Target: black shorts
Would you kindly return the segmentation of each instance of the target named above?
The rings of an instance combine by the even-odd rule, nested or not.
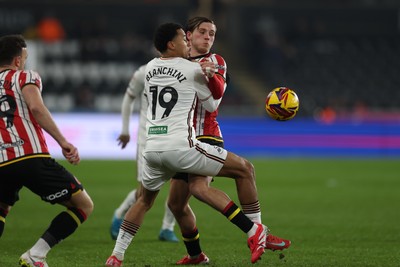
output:
[[[219,137],[215,137],[201,136],[201,138],[198,138],[198,140],[204,143],[208,143],[208,144],[224,148],[224,144],[222,139]],[[176,173],[172,179],[183,180],[187,182],[188,180],[188,173],[184,173],[178,172],[180,173]]]
[[[83,189],[83,187],[79,181],[67,170],[52,158],[48,157],[39,157],[22,160],[2,167],[0,167],[0,202],[2,202],[12,206],[19,200],[19,192],[22,187],[26,187],[39,196],[45,201],[53,204],[63,202],[69,200],[73,194]]]

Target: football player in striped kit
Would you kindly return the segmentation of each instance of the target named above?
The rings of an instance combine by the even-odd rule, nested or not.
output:
[[[190,50],[190,60],[200,62],[203,70],[207,75],[208,81],[208,85],[215,99],[221,99],[226,89],[228,81],[227,70],[227,65],[223,56],[210,52],[215,40],[217,29],[215,24],[211,19],[204,17],[192,17],[187,23],[185,28]],[[212,112],[207,111],[197,99],[194,115],[194,126],[197,140],[223,148],[224,147],[223,138],[217,119],[218,113],[218,109]],[[191,195],[188,185],[188,174],[183,173],[179,173],[171,179],[170,196],[168,204],[179,222],[181,217],[188,216],[188,213],[192,213],[188,202]],[[180,225],[188,255],[177,262],[178,265],[200,264],[208,262],[210,260],[201,249],[200,245],[199,232],[193,221],[189,224],[185,225]],[[252,221],[261,225],[261,213],[260,204],[258,200],[248,203],[240,203],[243,213]],[[281,239],[268,233],[266,241],[266,248],[273,250],[286,248],[290,245],[290,241],[286,240],[282,243]],[[206,179],[197,179],[205,185],[206,183],[210,184],[212,177]],[[282,247],[275,247],[275,243],[286,244]]]
[[[73,233],[87,218],[93,211],[93,202],[76,177],[55,161],[50,154],[43,134],[43,130],[50,134],[59,145],[65,158],[73,165],[77,165],[80,161],[78,150],[63,136],[43,102],[41,95],[42,89],[41,78],[37,72],[29,70],[24,70],[28,55],[26,42],[21,35],[8,35],[0,38],[0,142],[0,237],[3,232],[7,215],[11,208],[19,199],[18,193],[23,186],[29,189],[44,201],[65,206],[67,210],[58,214],[51,222],[49,227],[33,246],[20,257],[20,266],[38,266],[47,267],[46,256],[50,249]]]

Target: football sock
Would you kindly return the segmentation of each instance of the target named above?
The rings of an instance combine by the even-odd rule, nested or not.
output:
[[[120,219],[121,218],[123,218],[128,210],[136,201],[136,193],[137,189],[135,189],[128,193],[128,194],[124,200],[121,204],[115,211],[115,216]]]
[[[5,224],[5,219],[8,213],[8,211],[4,209],[0,208],[0,237],[1,237],[4,230]]]
[[[50,250],[51,248],[49,244],[42,238],[40,238],[36,243],[30,250],[30,254],[33,256],[41,258],[45,258],[47,254]]]
[[[196,256],[201,254],[202,251],[200,245],[199,233],[197,227],[195,227],[192,232],[182,233],[183,240],[187,251],[190,257],[196,257]]]
[[[245,233],[249,232],[249,230],[253,227],[254,223],[243,213],[233,201],[231,201],[225,208],[222,212],[224,215],[226,217],[234,224],[237,226]]]
[[[165,210],[163,219],[162,228],[160,229],[168,229],[172,231],[174,230],[175,222],[175,218],[173,214],[169,208],[167,202],[168,204],[168,198],[167,201],[165,203]]]
[[[69,236],[85,221],[87,217],[85,213],[81,209],[75,208],[70,208],[66,211],[62,212],[54,218],[49,227],[46,231],[41,237],[48,243],[50,247],[52,247],[63,240]]]
[[[36,243],[30,250],[31,254],[38,257],[45,257],[50,249],[73,233],[81,223],[85,221],[87,217],[85,213],[81,210],[76,208],[70,208],[66,211],[64,211],[57,215],[52,221],[49,227],[41,237]]]
[[[248,237],[249,237],[253,236],[256,232],[258,228],[258,225],[254,223],[253,224],[253,225],[251,229],[247,232]]]
[[[124,258],[124,254],[126,250],[129,246],[138,230],[139,230],[140,226],[125,220],[123,220],[114,249],[112,254],[116,256],[119,260],[123,260]]]
[[[256,202],[248,204],[241,204],[243,212],[250,220],[256,223],[262,223],[261,218],[261,213],[260,204],[258,200]]]

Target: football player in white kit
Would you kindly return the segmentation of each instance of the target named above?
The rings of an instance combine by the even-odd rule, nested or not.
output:
[[[193,123],[193,115],[196,99],[200,99],[204,108],[211,112],[217,109],[220,101],[214,99],[207,85],[207,79],[199,64],[183,59],[188,57],[188,49],[185,33],[180,25],[172,23],[167,23],[160,26],[155,34],[154,43],[161,56],[150,61],[146,67],[145,93],[149,104],[147,112],[147,138],[144,153],[145,162],[142,181],[143,193],[136,202],[127,212],[121,226],[117,240],[111,256],[106,260],[106,266],[122,266],[125,252],[143,221],[145,214],[152,206],[162,185],[166,182],[177,172],[191,173],[189,177],[191,193],[198,199],[218,210],[247,235],[247,243],[251,252],[251,262],[255,264],[261,257],[266,245],[267,229],[264,225],[252,222],[224,192],[211,187],[205,186],[201,179],[207,179],[207,176],[222,176],[234,178],[236,182],[238,196],[241,203],[253,203],[258,201],[254,169],[253,165],[248,161],[220,147],[214,146],[201,142],[196,139]],[[187,221],[178,221],[179,225],[184,225],[195,218],[190,218],[190,212],[188,217],[180,218]]]
[[[122,118],[122,130],[117,140],[123,150],[130,141],[129,126],[129,120],[133,110],[135,101],[140,101],[139,124],[137,140],[137,150],[136,157],[137,175],[138,187],[130,192],[114,212],[110,229],[110,232],[112,239],[116,240],[118,235],[119,229],[126,212],[133,203],[135,203],[139,196],[141,191],[141,183],[143,164],[143,158],[142,154],[146,138],[146,122],[147,102],[143,94],[144,89],[145,69],[145,64],[135,71],[129,83],[124,96],[121,110]],[[162,241],[178,242],[178,239],[174,233],[175,219],[166,202],[165,205],[165,211],[160,232],[158,238]]]

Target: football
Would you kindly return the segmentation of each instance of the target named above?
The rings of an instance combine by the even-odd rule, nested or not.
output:
[[[292,89],[285,87],[279,87],[272,90],[268,95],[266,99],[265,108],[268,115],[272,118],[279,121],[284,121],[292,119],[296,114],[299,108],[299,99],[296,93]]]

